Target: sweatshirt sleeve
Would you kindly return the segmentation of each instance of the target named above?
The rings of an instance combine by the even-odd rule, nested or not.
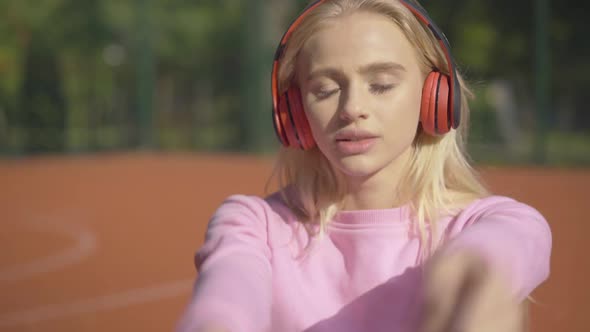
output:
[[[450,240],[441,249],[445,255],[459,250],[465,250],[478,254],[506,277],[518,299],[523,300],[537,287],[548,278],[550,267],[550,257],[552,245],[551,231],[545,218],[535,209],[527,205],[506,197],[494,196],[479,201],[459,215],[456,220],[448,229],[447,236]]]
[[[270,251],[267,239],[267,219],[263,200],[256,197],[236,195],[228,198],[213,215],[209,222],[204,243],[195,256],[195,263],[198,273],[192,298],[177,328],[178,332],[198,331],[203,325],[212,324],[225,327],[232,332],[264,331],[270,322],[271,298],[271,278]]]

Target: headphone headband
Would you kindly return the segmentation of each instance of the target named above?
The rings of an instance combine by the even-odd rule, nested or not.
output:
[[[428,27],[438,41],[445,55],[448,67],[449,77],[450,82],[449,83],[450,95],[449,106],[453,111],[453,116],[452,127],[456,129],[460,122],[461,94],[461,90],[457,78],[456,65],[453,57],[451,53],[451,49],[450,44],[446,36],[443,32],[430,17],[425,10],[405,0],[399,0],[401,4],[407,8],[422,22]]]

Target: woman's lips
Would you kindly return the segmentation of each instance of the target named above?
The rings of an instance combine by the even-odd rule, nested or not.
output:
[[[350,139],[336,139],[336,147],[341,153],[349,155],[366,153],[374,146],[377,141],[378,137],[364,137],[366,138]]]

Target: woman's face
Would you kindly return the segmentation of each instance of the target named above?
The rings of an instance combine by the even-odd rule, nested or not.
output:
[[[328,25],[314,34],[305,44],[297,60],[297,78],[301,91],[305,111],[318,147],[331,163],[333,167],[346,175],[356,177],[367,177],[379,172],[395,173],[408,158],[418,125],[422,88],[425,76],[420,70],[414,49],[397,25],[381,15],[370,13],[358,12],[331,20]]]

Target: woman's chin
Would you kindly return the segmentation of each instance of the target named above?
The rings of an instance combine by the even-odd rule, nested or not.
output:
[[[374,164],[368,160],[363,160],[360,158],[347,158],[340,161],[338,167],[341,173],[342,173],[346,176],[358,178],[368,177],[376,173],[378,169]]]

